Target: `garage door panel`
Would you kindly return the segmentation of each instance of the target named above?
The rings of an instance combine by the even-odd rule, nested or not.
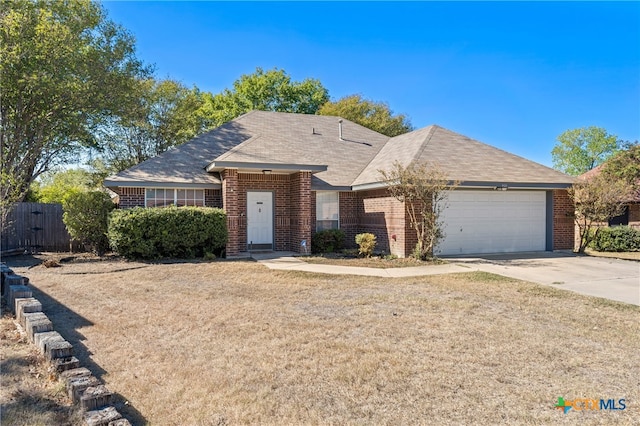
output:
[[[449,194],[448,206],[443,212],[442,217],[444,224],[445,238],[437,248],[436,253],[445,255],[523,251],[533,251],[544,250],[546,245],[546,195],[544,191],[470,191],[458,190]]]

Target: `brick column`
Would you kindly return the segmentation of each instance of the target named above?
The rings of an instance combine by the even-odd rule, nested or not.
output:
[[[223,208],[226,212],[227,216],[228,236],[228,240],[226,248],[226,256],[232,256],[236,255],[240,252],[238,231],[239,231],[238,223],[239,219],[238,194],[238,174],[237,169],[226,169],[221,173],[222,181],[222,198]]]
[[[580,241],[575,241],[575,227],[574,220],[575,208],[572,201],[569,196],[567,190],[553,190],[553,250],[563,250],[574,249],[574,245]]]
[[[340,228],[345,234],[345,248],[356,248],[355,237],[358,233],[358,193],[349,191],[351,192],[339,192],[339,212]]]
[[[311,206],[311,172],[301,171],[296,174],[291,181],[291,222],[292,226],[291,233],[291,250],[304,253],[304,250],[301,245],[301,240],[306,240],[307,244],[307,252],[310,252],[311,246],[311,221],[312,217]]]

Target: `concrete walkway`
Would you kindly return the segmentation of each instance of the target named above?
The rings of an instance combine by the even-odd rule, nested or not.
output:
[[[252,253],[251,257],[267,267],[276,270],[291,270],[325,274],[370,276],[396,278],[478,271],[485,271],[526,281],[533,282],[586,295],[599,297],[640,306],[640,263],[616,259],[579,256],[572,253],[557,253],[543,252],[502,255],[493,255],[471,258],[449,258],[447,264],[396,268],[376,268],[315,264],[305,263],[302,257],[296,257],[294,253],[284,252],[269,252],[267,253]]]

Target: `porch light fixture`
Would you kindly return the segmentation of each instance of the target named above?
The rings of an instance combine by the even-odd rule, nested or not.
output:
[[[270,169],[265,169],[261,171],[263,172],[262,173],[266,175],[271,174],[272,172],[272,170]]]

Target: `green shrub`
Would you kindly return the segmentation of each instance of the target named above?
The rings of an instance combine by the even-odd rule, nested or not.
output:
[[[213,253],[209,252],[205,252],[203,258],[203,260],[208,261],[212,261],[216,259],[218,257]]]
[[[223,251],[227,241],[226,213],[222,209],[197,207],[173,207],[163,208],[137,208],[126,210],[116,210],[110,216],[108,232],[109,242],[112,248],[124,257],[131,259],[178,258],[187,258],[202,257],[208,253],[220,255]]]
[[[115,208],[114,204],[106,193],[98,191],[90,192],[73,192],[64,197],[63,202],[63,221],[70,235],[75,239],[90,247],[95,252],[101,256],[109,247],[107,236],[107,226],[109,213]]]
[[[336,229],[327,230],[316,232],[312,237],[312,253],[330,253],[338,251],[342,249],[344,244],[345,236],[343,231]]]
[[[621,252],[640,251],[640,230],[635,229],[628,226],[614,226],[616,227],[602,228],[595,234],[595,237],[590,244],[590,248],[598,251],[609,252]]]
[[[363,233],[356,235],[355,240],[356,244],[358,244],[359,248],[359,254],[360,254],[368,258],[372,255],[377,243],[375,235],[370,233]]]

